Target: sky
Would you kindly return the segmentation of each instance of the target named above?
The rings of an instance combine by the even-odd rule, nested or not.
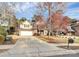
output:
[[[15,13],[16,17],[16,18],[20,18],[24,17],[31,20],[33,16],[36,12],[36,8],[34,7],[36,7],[36,3],[32,2],[34,3],[30,2],[24,3],[22,2],[21,4],[21,2],[17,4],[16,11],[16,15]],[[62,15],[67,16],[73,19],[77,19],[78,21],[79,17],[79,2],[68,2],[67,8],[64,14]],[[46,12],[45,14],[47,14]],[[65,1],[65,3],[66,3],[66,2]]]

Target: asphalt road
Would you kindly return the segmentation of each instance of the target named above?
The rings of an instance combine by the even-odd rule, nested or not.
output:
[[[49,57],[79,57],[79,53],[77,54],[71,54],[63,55],[51,56]]]

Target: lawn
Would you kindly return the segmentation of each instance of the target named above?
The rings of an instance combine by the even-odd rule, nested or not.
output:
[[[38,36],[39,39],[40,37],[40,39],[50,43],[67,43],[68,42],[68,38],[71,36],[48,36],[50,37],[46,36]],[[74,42],[75,43],[79,43],[79,37],[77,36],[72,36],[70,37],[75,37]]]

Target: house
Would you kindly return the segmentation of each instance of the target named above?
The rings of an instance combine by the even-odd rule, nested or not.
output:
[[[21,25],[20,23],[19,35],[22,36],[32,36],[33,35],[32,26],[30,22],[26,20],[27,21],[24,21]]]
[[[46,22],[44,19],[41,15],[36,15],[34,20],[32,21],[32,26],[33,26],[33,32],[36,35],[37,34],[37,35],[47,35],[47,28],[46,28],[47,25]],[[35,21],[34,21],[35,20]]]
[[[47,35],[47,31],[46,24],[44,21],[37,21],[35,24],[33,31],[33,33],[36,33],[40,35]]]
[[[46,24],[47,25],[43,19],[42,21],[38,21],[36,22],[37,28],[38,33],[41,35],[47,35],[46,31],[47,32]]]

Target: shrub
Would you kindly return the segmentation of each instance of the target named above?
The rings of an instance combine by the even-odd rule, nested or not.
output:
[[[2,35],[0,35],[0,44],[3,44],[5,37]]]
[[[5,37],[7,33],[5,30],[5,27],[0,26],[0,44],[2,44],[4,42],[5,38]]]
[[[40,34],[36,33],[34,33],[33,36],[40,36]]]
[[[12,43],[14,43],[15,45],[16,42],[19,38],[20,37],[16,35],[12,35]]]
[[[0,35],[6,36],[7,32],[6,34],[5,27],[0,26]]]
[[[13,35],[15,31],[15,27],[10,27],[7,32],[8,32],[9,35]]]

